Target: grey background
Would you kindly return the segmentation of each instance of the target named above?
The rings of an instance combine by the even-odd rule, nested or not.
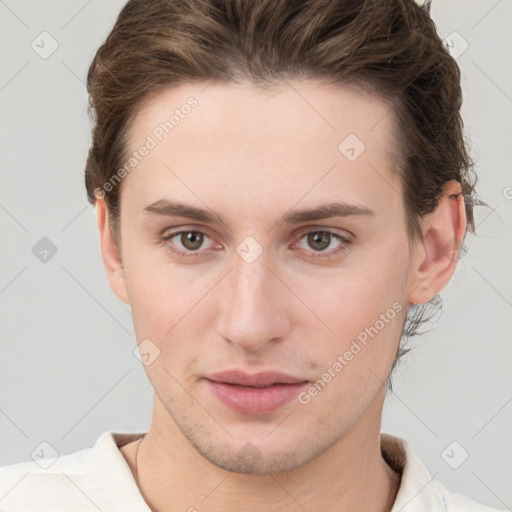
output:
[[[139,361],[132,355],[135,345],[130,310],[111,293],[102,265],[93,209],[86,201],[82,175],[90,137],[85,79],[91,58],[107,34],[124,2],[120,0],[0,1],[0,223],[1,227],[0,322],[0,465],[27,460],[42,441],[47,441],[61,454],[91,446],[103,431],[140,431],[149,428],[152,392]],[[511,41],[512,0],[433,1],[432,15],[443,39],[455,31],[470,45],[459,57],[465,94],[464,115],[480,179],[478,193],[490,208],[476,208],[477,236],[467,239],[468,252],[443,295],[445,310],[432,332],[414,341],[415,350],[407,357],[395,378],[395,387],[386,402],[382,430],[406,438],[433,475],[448,487],[495,507],[512,508],[512,374],[512,266],[512,197],[511,148],[512,90]],[[30,45],[45,30],[59,43],[55,52],[44,60]],[[45,236],[58,248],[56,254],[42,262],[31,250]],[[464,449],[470,457],[455,470],[447,462],[457,466],[464,456]]]

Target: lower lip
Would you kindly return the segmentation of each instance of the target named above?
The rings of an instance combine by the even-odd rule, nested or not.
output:
[[[271,413],[297,396],[301,389],[309,383],[305,382],[290,384],[278,384],[266,387],[259,388],[222,383],[206,380],[216,397],[226,405],[237,412],[254,415]]]

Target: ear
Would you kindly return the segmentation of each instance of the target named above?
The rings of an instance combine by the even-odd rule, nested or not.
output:
[[[97,218],[97,223],[99,234],[102,258],[111,288],[119,299],[129,305],[129,300],[127,292],[123,266],[120,252],[110,226],[108,210],[105,203],[104,199],[97,197],[95,205]]]
[[[422,304],[429,301],[447,285],[455,270],[461,245],[466,231],[467,223],[464,200],[459,182],[452,180],[443,186],[443,193],[435,210],[421,219],[422,240],[416,243],[413,252],[413,256],[408,297],[411,304]]]

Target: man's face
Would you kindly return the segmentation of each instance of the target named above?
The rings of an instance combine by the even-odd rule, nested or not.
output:
[[[391,168],[393,113],[378,99],[298,80],[263,90],[252,85],[186,84],[159,94],[143,107],[131,129],[130,151],[151,147],[124,179],[121,200],[121,253],[124,270],[123,290],[115,292],[131,305],[137,342],[144,342],[146,370],[156,394],[154,420],[163,429],[175,425],[202,455],[220,467],[236,471],[260,473],[293,470],[323,453],[356,429],[371,429],[379,422],[386,380],[395,357],[408,304],[409,280],[409,247],[400,182]],[[229,377],[213,375],[231,370],[251,375],[271,371],[288,375],[297,383],[277,385],[285,379],[270,376],[268,381],[252,382],[265,387],[229,385]],[[165,201],[204,210],[212,220],[166,215]],[[296,213],[325,207],[335,203],[342,204],[340,216],[291,216]],[[163,125],[178,108],[171,127]]]

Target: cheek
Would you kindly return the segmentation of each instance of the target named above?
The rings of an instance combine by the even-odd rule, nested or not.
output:
[[[173,367],[177,367],[177,360],[186,365],[190,355],[197,352],[194,346],[201,340],[200,334],[212,324],[212,311],[207,307],[211,302],[215,286],[219,279],[219,273],[214,271],[205,271],[198,275],[198,267],[194,265],[178,265],[165,256],[165,248],[135,249],[127,254],[125,269],[125,276],[137,341],[148,338],[158,346],[161,352],[161,361],[166,361],[166,368],[172,362]]]
[[[316,347],[316,355],[321,356],[319,373],[320,379],[319,387],[331,381],[336,383],[328,385],[332,392],[326,393],[335,401],[340,399],[350,402],[363,395],[371,395],[386,379],[396,354],[401,335],[406,313],[405,294],[405,271],[407,259],[404,255],[387,250],[381,253],[389,256],[369,260],[360,265],[334,273],[322,282],[316,281],[323,291],[320,295],[311,290],[304,300],[332,332],[325,330],[326,335],[321,338],[322,348]],[[311,279],[305,279],[302,290],[306,290],[305,283]],[[310,330],[315,326],[311,324],[305,328]],[[316,320],[315,325],[323,328],[321,324]]]
[[[133,322],[137,343],[146,343],[140,347],[149,348],[149,352],[157,355],[149,364],[144,364],[144,369],[155,390],[161,399],[168,402],[175,399],[187,399],[187,396],[181,396],[181,382],[189,389],[193,381],[188,382],[187,378],[193,374],[198,352],[197,343],[201,338],[200,334],[208,321],[201,306],[201,298],[205,295],[203,283],[191,281],[189,272],[185,272],[168,262],[164,264],[154,261],[150,263],[152,255],[137,254],[133,253],[130,258],[126,274],[128,293],[130,297]]]
[[[393,251],[389,249],[375,252],[380,255],[365,258],[356,264],[331,270],[322,276],[318,275],[314,276],[306,274],[301,278],[299,289],[304,300],[330,330],[332,340],[338,340],[338,349],[340,343],[344,345],[363,331],[376,323],[384,315],[386,320],[390,318],[395,321],[386,323],[386,331],[390,331],[387,326],[398,324],[400,310],[406,310],[406,275],[407,259],[405,254]]]
[[[137,337],[161,339],[183,314],[183,310],[190,298],[190,292],[187,293],[185,277],[168,263],[161,261],[161,255],[163,249],[144,250],[132,246],[126,251],[125,262],[125,276],[127,292],[129,296],[133,320]]]

